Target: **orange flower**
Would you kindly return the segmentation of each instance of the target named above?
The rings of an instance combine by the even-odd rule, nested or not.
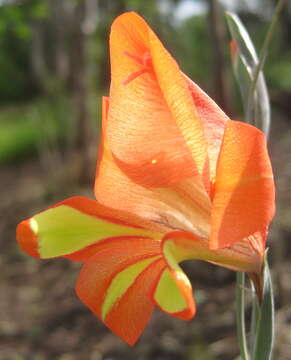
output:
[[[178,264],[186,259],[200,259],[235,270],[249,272],[254,279],[260,275],[267,231],[274,212],[274,190],[273,177],[264,134],[250,125],[230,120],[204,92],[180,71],[179,67],[144,20],[134,13],[127,13],[118,17],[112,25],[110,40],[112,79],[109,98],[103,99],[103,121],[102,140],[95,185],[96,201],[81,197],[70,198],[20,223],[17,229],[17,238],[22,249],[32,256],[43,258],[64,257],[84,263],[77,285],[77,293],[82,301],[115,333],[130,344],[134,344],[146,325],[155,305],[171,315],[189,320],[196,312],[190,282]]]

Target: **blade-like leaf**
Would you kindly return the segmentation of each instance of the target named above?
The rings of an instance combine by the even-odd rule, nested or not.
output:
[[[238,16],[230,12],[225,13],[228,26],[232,39],[231,45],[232,61],[236,78],[239,85],[242,98],[246,115],[246,122],[256,125],[259,128],[267,135],[268,135],[270,123],[270,105],[268,93],[263,73],[261,72],[258,77],[255,89],[254,94],[250,94],[254,77],[258,63],[258,58],[254,46],[246,29],[238,17]]]
[[[264,272],[263,274],[264,278],[263,300],[259,310],[259,315],[256,330],[256,335],[254,347],[254,360],[270,360],[272,355],[273,342],[274,336],[274,306],[272,284],[269,268],[267,260],[267,256],[265,256],[264,267]]]

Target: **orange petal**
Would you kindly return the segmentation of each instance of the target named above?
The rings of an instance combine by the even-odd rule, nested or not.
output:
[[[154,305],[151,301],[148,296],[149,291],[152,286],[153,280],[161,272],[165,265],[163,260],[161,259],[156,261],[143,271],[126,293],[108,315],[106,319],[106,325],[116,333],[120,337],[126,341],[130,345],[134,345],[150,319]]]
[[[116,164],[112,156],[105,138],[106,132],[107,121],[106,117],[108,113],[109,103],[109,98],[103,97],[102,110],[103,117],[102,120],[102,128],[101,143],[99,147],[95,184],[95,195],[98,202],[103,204],[108,207],[123,211],[127,211],[132,214],[135,214],[141,218],[148,220],[155,229],[157,228],[164,232],[168,231],[167,223],[163,225],[161,214],[166,213],[171,213],[171,208],[159,200],[152,190],[144,187],[134,182],[124,174]]]
[[[78,295],[83,302],[116,334],[129,344],[133,345],[143,330],[150,318],[153,308],[153,306],[147,295],[152,283],[158,275],[165,264],[160,261],[160,251],[157,242],[146,239],[125,239],[122,241],[108,241],[105,247],[97,252],[83,267],[79,277],[76,289]],[[117,279],[117,285],[114,283]]]
[[[272,171],[266,145],[265,136],[261,131],[250,125],[233,121],[228,121],[218,162],[217,169],[213,202],[210,245],[212,249],[224,247],[241,240],[257,232],[265,233],[274,213],[274,184]]]
[[[212,99],[201,89],[191,80],[187,77],[189,86],[199,118],[203,126],[205,137],[207,144],[209,161],[210,171],[210,177],[212,181],[215,177],[217,161],[221,146],[223,138],[225,128],[226,124],[229,119],[226,115]]]
[[[167,51],[153,31],[149,28],[149,34],[150,50],[153,66],[157,81],[168,106],[172,116],[187,145],[190,149],[199,173],[202,174],[204,168],[207,161],[207,147],[201,122],[197,112],[187,80],[176,62]]]
[[[190,178],[180,182],[171,187],[157,188],[148,188],[136,183],[123,172],[117,164],[110,151],[106,139],[107,116],[109,102],[108,98],[103,98],[103,105],[102,137],[98,160],[95,184],[95,194],[98,201],[109,207],[135,214],[140,217],[151,222],[153,228],[163,232],[171,231],[176,228],[189,230],[204,236],[209,236],[210,214],[210,209],[211,205],[210,200],[202,184],[199,177]],[[146,228],[150,228],[148,224]]]
[[[40,257],[39,250],[38,252],[37,236],[33,231],[31,228],[30,223],[30,219],[27,219],[18,224],[16,231],[16,238],[21,249],[26,253],[31,256],[38,258]]]
[[[94,254],[94,246],[105,239],[112,238],[132,237],[136,236],[143,237],[151,237],[158,240],[162,234],[151,231],[143,227],[144,221],[126,213],[107,208],[93,200],[83,197],[73,197],[57,204],[43,211],[20,223],[17,228],[17,239],[22,250],[35,257],[48,258],[71,255],[73,259],[81,261]]]
[[[108,145],[119,167],[135,182],[148,187],[158,187],[171,185],[202,172],[205,166],[207,155],[206,145],[203,134],[203,130],[198,118],[187,82],[174,60],[167,52],[148,26],[137,14],[127,13],[118,17],[114,22],[111,30],[110,43],[112,79],[110,91],[110,106],[108,116],[107,137]],[[147,72],[141,71],[143,61]]]
[[[193,259],[205,261],[236,271],[241,271],[260,274],[264,253],[264,242],[263,235],[259,233],[250,236],[225,248],[214,250],[209,249],[209,243],[207,239],[199,238],[193,234],[182,231],[175,231],[164,236],[161,246],[164,257],[169,266],[174,269],[177,264],[185,260],[193,260]]]
[[[173,269],[168,266],[164,268],[159,277],[156,283],[154,288],[150,291],[150,296],[153,302],[163,311],[169,315],[177,317],[184,320],[189,320],[195,315],[196,309],[192,293],[192,288],[190,283],[187,277],[181,269],[176,265],[176,269]]]

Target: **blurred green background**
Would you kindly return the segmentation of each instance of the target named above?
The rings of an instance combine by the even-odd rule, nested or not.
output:
[[[45,207],[72,195],[87,195],[93,197],[92,185],[94,181],[95,163],[100,125],[101,97],[108,94],[110,75],[108,40],[110,25],[116,16],[126,11],[136,11],[146,19],[181,66],[182,70],[215,99],[232,119],[242,119],[242,106],[230,63],[229,36],[223,14],[225,9],[238,12],[259,51],[276,4],[275,0],[0,0],[0,242],[1,246],[0,259],[0,360],[21,359],[43,360],[50,359],[70,360],[79,359],[97,360],[106,359],[234,359],[238,354],[235,335],[234,314],[234,273],[205,264],[186,264],[186,270],[193,282],[198,304],[198,316],[190,322],[182,322],[157,312],[139,343],[134,349],[130,349],[108,331],[77,300],[73,289],[79,266],[62,260],[40,262],[21,254],[15,242],[15,226],[20,220]],[[276,360],[291,359],[290,273],[291,193],[291,41],[291,4],[287,1],[272,42],[265,68],[265,76],[270,95],[273,115],[270,142],[270,148],[277,184],[277,215],[272,227],[269,240],[278,313],[277,328]]]

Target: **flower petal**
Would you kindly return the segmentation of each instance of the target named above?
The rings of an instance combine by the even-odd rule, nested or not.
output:
[[[98,201],[106,206],[123,211],[135,214],[144,219],[148,219],[153,225],[151,226],[160,227],[163,232],[169,231],[167,224],[163,224],[160,213],[171,213],[172,209],[161,201],[153,192],[152,190],[135,183],[122,172],[115,162],[109,149],[106,139],[106,131],[107,121],[106,116],[108,112],[109,102],[109,98],[103,97],[102,112],[103,116],[102,121],[102,128],[101,143],[99,147],[99,152],[95,183],[95,196]]]
[[[150,294],[153,301],[165,312],[171,315],[187,320],[192,318],[195,314],[196,308],[192,294],[192,288],[189,280],[178,264],[181,261],[187,259],[189,252],[179,245],[179,244],[181,234],[183,239],[191,234],[184,232],[173,232],[165,235],[161,244],[161,251],[164,257],[165,262],[167,265],[161,274],[156,284],[153,288]],[[191,257],[193,253],[193,245],[191,248]]]
[[[174,231],[174,232],[166,234],[162,240],[161,247],[166,262],[171,269],[176,269],[180,275],[182,270],[180,268],[176,268],[178,263],[187,260],[193,260],[193,259],[205,261],[236,271],[242,271],[260,274],[264,253],[264,241],[261,234],[257,233],[231,245],[225,248],[214,250],[209,249],[209,243],[207,239],[200,238],[188,232],[182,231]],[[183,278],[184,274],[177,276]]]
[[[205,137],[207,144],[209,161],[210,171],[210,177],[212,181],[215,177],[217,161],[221,146],[223,138],[225,127],[228,120],[230,120],[226,115],[212,99],[197,85],[190,79],[186,77],[188,81],[189,86],[193,99],[196,108],[198,113],[199,118],[203,126]]]
[[[108,314],[105,321],[106,325],[127,342],[131,345],[135,343],[144,329],[148,322],[152,313],[153,307],[152,303],[147,295],[152,285],[153,280],[160,272],[164,266],[164,261],[161,259],[152,263],[138,276],[136,280],[128,290],[125,297],[124,295],[112,309]]]
[[[115,160],[120,168],[135,182],[148,187],[158,187],[172,185],[182,180],[202,173],[207,161],[207,151],[202,126],[199,120],[187,82],[173,58],[167,52],[160,42],[142,18],[133,13],[127,13],[117,17],[112,26],[110,40],[112,79],[110,91],[110,102],[107,141]],[[142,65],[147,71],[140,72]],[[130,75],[133,80],[128,81]]]
[[[258,232],[264,233],[266,230],[274,214],[274,184],[272,171],[266,145],[265,136],[261,131],[250,125],[234,121],[228,121],[226,128],[222,146],[217,165],[217,170],[213,202],[210,245],[211,249],[221,248],[242,240],[247,237]]]
[[[201,122],[197,112],[187,80],[176,62],[167,51],[153,31],[149,28],[149,34],[150,50],[154,69],[159,86],[177,126],[190,150],[193,157],[199,173],[202,174],[208,160],[207,157],[207,147]]]
[[[187,320],[191,319],[195,314],[196,310],[195,305],[192,294],[192,288],[190,283],[187,277],[184,273],[182,269],[177,265],[175,270],[167,267],[163,270],[155,287],[153,292],[151,293],[151,297],[158,307],[165,312],[170,315],[175,316],[182,319]]]
[[[153,283],[161,270],[165,265],[161,259],[159,246],[156,242],[150,239],[125,239],[121,242],[112,240],[107,241],[105,246],[94,255],[83,267],[79,277],[76,289],[78,295],[83,302],[116,334],[126,341],[130,346],[134,344],[148,322],[153,309],[153,305],[150,301],[147,295]]]
[[[20,223],[17,228],[17,239],[22,249],[30,255],[45,258],[49,258],[68,255],[91,246],[106,238],[126,236],[139,236],[159,238],[160,234],[147,230],[135,222],[130,223],[125,220],[127,216],[132,221],[134,217],[125,213],[121,213],[103,206],[99,204],[95,201],[84,197],[73,197],[55,205],[47,209]]]
[[[182,181],[172,186],[160,188],[148,188],[136,183],[125,174],[117,164],[110,151],[107,141],[107,123],[109,122],[106,117],[108,113],[109,99],[103,97],[103,110],[101,146],[99,154],[95,184],[95,195],[98,201],[105,205],[116,209],[133,213],[144,219],[148,220],[156,228],[163,232],[171,231],[175,228],[192,231],[203,236],[208,236],[210,232],[210,215],[211,203],[209,197],[200,181],[199,177],[190,178]]]

